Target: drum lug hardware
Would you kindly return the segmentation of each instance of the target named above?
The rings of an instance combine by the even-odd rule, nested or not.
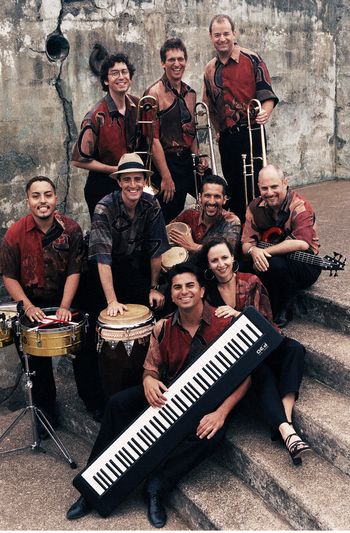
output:
[[[96,348],[98,353],[102,352],[101,351],[104,340],[101,338],[100,337],[97,343],[97,347]]]
[[[89,314],[87,313],[85,313],[85,333],[86,335],[88,330],[89,324]]]
[[[38,347],[41,347],[42,344],[41,339],[40,333],[37,329],[36,334],[36,342]]]
[[[132,339],[131,341],[127,340],[128,341],[123,341],[124,346],[128,356],[130,357],[134,342]]]

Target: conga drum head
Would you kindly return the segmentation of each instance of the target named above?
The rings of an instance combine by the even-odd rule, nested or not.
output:
[[[174,265],[187,261],[188,257],[188,252],[184,247],[174,246],[166,252],[162,254],[161,263],[162,266],[165,271],[169,271]]]
[[[173,229],[175,229],[181,233],[185,235],[189,235],[191,234],[191,230],[189,226],[185,223],[181,222],[173,222],[166,225],[166,229],[168,240],[170,245],[176,245],[176,244],[171,238],[169,234],[169,232]]]
[[[17,301],[15,304],[10,302],[7,304],[2,304],[0,307],[0,348],[7,346],[13,343],[13,321],[17,314]]]
[[[73,316],[71,322],[60,322],[56,316],[57,307],[42,309],[46,316],[45,321],[37,321],[31,322],[29,318],[25,315],[19,318],[21,339],[23,351],[30,355],[37,356],[57,356],[73,354],[80,350],[84,336],[87,319],[85,315],[79,311],[72,309],[71,311]]]
[[[124,311],[123,315],[119,314],[112,317],[107,315],[107,309],[101,311],[97,321],[98,328],[98,332],[102,339],[112,342],[127,341],[144,338],[150,335],[154,322],[154,317],[152,312],[146,306],[135,304],[127,304],[128,311]]]

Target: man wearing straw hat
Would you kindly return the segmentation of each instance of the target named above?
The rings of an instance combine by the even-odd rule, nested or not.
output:
[[[96,206],[93,218],[89,246],[89,259],[97,262],[100,279],[107,304],[107,315],[114,317],[119,313],[123,314],[126,309],[126,302],[146,305],[156,310],[161,308],[164,302],[164,297],[158,288],[158,284],[161,266],[161,255],[169,249],[164,220],[158,201],[151,195],[143,192],[147,177],[153,174],[147,170],[138,154],[131,153],[122,155],[115,176],[121,189],[104,197]]]
[[[6,290],[14,301],[22,301],[24,313],[33,323],[42,321],[45,317],[44,308],[57,307],[56,315],[58,320],[69,321],[73,318],[70,308],[79,283],[82,256],[83,238],[80,226],[70,218],[56,211],[57,197],[54,183],[47,176],[35,176],[26,184],[27,203],[30,213],[13,224],[6,233],[1,244],[0,253],[1,272]],[[30,370],[35,372],[33,378],[33,397],[35,405],[44,411],[54,428],[57,424],[55,407],[56,389],[53,374],[51,357],[35,357],[30,357]],[[38,429],[40,438],[48,437],[46,432],[41,425]]]

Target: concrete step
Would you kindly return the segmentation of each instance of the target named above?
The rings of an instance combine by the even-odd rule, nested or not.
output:
[[[310,378],[304,378],[300,392],[300,399],[296,402],[295,417],[296,426],[300,428],[300,432],[310,444],[314,450],[329,461],[343,472],[350,475],[350,397],[339,393],[319,382]]]
[[[305,372],[309,375],[321,381],[327,385],[344,394],[350,395],[350,339],[349,335],[335,331],[323,325],[312,322],[295,319],[288,324],[284,331],[289,336],[296,339],[304,345],[307,350],[307,355],[305,363]]]
[[[170,495],[170,502],[182,518],[189,524],[192,529],[211,530],[290,530],[290,525],[273,510],[267,506],[259,495],[253,491],[235,475],[211,460],[207,460],[189,474]]]
[[[325,530],[350,529],[350,490],[349,477],[327,461],[314,452],[310,452],[303,460],[303,465],[298,467],[293,465],[283,443],[270,442],[268,429],[260,420],[253,416],[247,417],[243,410],[238,409],[227,434],[225,443],[219,454],[215,454],[215,458],[221,465],[230,469],[260,494],[266,504],[270,505],[291,524],[291,528],[309,530],[320,529]]]
[[[350,334],[350,308],[348,304],[341,303],[340,299],[334,299],[323,294],[322,291],[318,292],[316,285],[305,291],[300,291],[295,298],[293,308],[293,314],[303,320],[312,321],[325,326],[329,328],[346,334]]]

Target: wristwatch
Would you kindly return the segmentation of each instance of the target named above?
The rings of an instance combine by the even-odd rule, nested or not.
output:
[[[150,290],[159,290],[159,285],[152,285],[150,288]]]

